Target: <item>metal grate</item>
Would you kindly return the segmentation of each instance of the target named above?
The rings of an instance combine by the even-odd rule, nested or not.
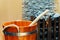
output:
[[[52,19],[50,16],[46,22],[45,19],[40,19],[38,22],[38,36],[39,34],[38,39],[39,40],[59,40],[60,38],[60,17],[57,17],[53,19]],[[33,20],[34,20],[34,19],[33,18]]]

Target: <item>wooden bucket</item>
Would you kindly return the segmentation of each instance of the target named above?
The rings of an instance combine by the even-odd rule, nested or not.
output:
[[[12,22],[7,22],[3,24],[3,29],[4,27],[3,31],[5,36],[5,40],[36,40],[37,36],[37,32],[36,27],[37,29],[37,23],[33,24],[35,25],[29,26],[28,25],[32,22],[30,21],[10,21]]]

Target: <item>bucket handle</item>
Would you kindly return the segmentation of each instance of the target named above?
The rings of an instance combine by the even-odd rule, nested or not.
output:
[[[20,32],[19,27],[18,26],[14,24],[10,24],[10,25],[5,26],[3,30],[3,31],[7,28],[12,27],[12,26],[17,28],[18,32],[19,33],[14,33],[8,32],[4,32],[4,34],[14,36],[24,36],[32,34],[37,32],[37,30],[34,30],[30,32]]]
[[[17,28],[17,29],[19,33],[19,27],[18,26],[14,24],[11,24],[6,26],[3,28],[3,32],[6,28],[12,27],[12,26]]]

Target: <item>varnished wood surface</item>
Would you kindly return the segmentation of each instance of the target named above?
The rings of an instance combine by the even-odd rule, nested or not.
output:
[[[28,25],[32,22],[26,21],[16,21],[12,22],[8,22],[3,25],[4,27],[10,24],[17,24],[15,25],[19,26],[20,32],[30,32],[34,30],[36,30],[37,25],[36,24],[30,27]],[[13,36],[5,35],[5,40],[36,40],[36,35],[38,34],[35,33],[33,34],[24,36],[16,37],[18,36]],[[12,26],[11,28],[6,29],[6,31],[11,32],[18,32],[17,29]]]

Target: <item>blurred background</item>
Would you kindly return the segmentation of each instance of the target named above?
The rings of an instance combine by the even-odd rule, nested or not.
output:
[[[55,13],[59,13],[60,11],[59,7],[60,5],[60,1],[58,0],[0,0],[0,26],[3,22],[8,21],[21,19],[30,20],[30,16],[32,16],[36,17],[45,10],[47,9],[51,10],[50,11],[48,15],[52,15],[51,16],[55,14]],[[37,12],[41,11],[40,12],[40,13]],[[59,14],[56,15],[59,16]],[[44,17],[45,16],[41,17],[44,18]],[[54,15],[53,17],[55,17]],[[55,5],[55,3],[56,3],[56,4]],[[57,11],[59,12],[56,12]],[[47,18],[47,17],[46,16],[46,18]]]
[[[2,29],[2,24],[5,22],[14,20],[18,20],[22,19],[22,0],[0,0],[0,40],[4,40],[4,35],[3,35],[2,30],[3,28]]]
[[[41,13],[47,9],[51,10],[50,11],[47,15],[47,16],[40,17],[42,18],[46,17],[47,18],[49,14],[49,16],[53,16],[54,17],[60,15],[55,13],[59,13],[60,12],[55,12],[60,10],[59,7],[60,7],[59,5],[60,3],[59,4],[60,1],[58,0],[23,0],[24,5],[23,3],[24,7],[23,8],[23,14],[24,14],[23,18],[26,19],[30,20],[30,16],[35,16],[36,17]],[[37,12],[41,11],[40,12],[40,13]],[[55,5],[55,3],[56,3],[56,4]],[[56,15],[55,16],[55,14],[56,14]],[[58,10],[58,9],[59,9],[59,10]]]
[[[50,10],[48,14],[47,15],[42,17],[41,19],[45,18],[44,19],[46,20],[50,15],[52,19],[53,18],[58,17],[60,16],[60,0],[0,0],[0,30],[2,30],[2,24],[5,22],[15,20],[20,20],[25,19],[26,20],[30,20],[30,17],[33,16],[36,18],[38,15],[47,9],[49,9]],[[41,11],[40,12],[40,13],[37,12]],[[57,14],[56,15],[56,13],[57,13]],[[0,35],[1,35],[1,34],[0,33]],[[1,38],[2,38],[2,37],[1,36]]]
[[[0,26],[3,22],[10,21],[20,19],[22,19],[22,0],[0,0]]]

